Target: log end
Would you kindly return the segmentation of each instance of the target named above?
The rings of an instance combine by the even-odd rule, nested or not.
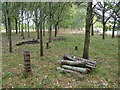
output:
[[[88,67],[86,70],[86,73],[89,73],[90,71],[90,69]]]

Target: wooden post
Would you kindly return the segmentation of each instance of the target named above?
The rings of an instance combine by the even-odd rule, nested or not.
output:
[[[48,50],[49,46],[49,42],[46,43],[46,47]]]
[[[24,72],[31,72],[30,59],[30,51],[28,50],[24,50]]]
[[[78,47],[76,45],[75,48],[76,52],[78,49]]]

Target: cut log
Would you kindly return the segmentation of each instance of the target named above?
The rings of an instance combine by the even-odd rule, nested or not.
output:
[[[88,65],[96,67],[96,65],[88,62],[85,64]]]
[[[61,72],[65,72],[72,73],[79,76],[81,78],[83,78],[83,76],[79,73],[75,71],[65,69],[57,67],[57,71],[58,70]]]
[[[67,60],[67,59],[75,61],[79,60],[83,61],[86,60],[86,63],[91,63],[96,64],[96,61],[89,60],[82,58],[77,57],[70,55],[64,54],[63,58]]]
[[[85,68],[75,67],[66,65],[62,65],[63,68],[72,70],[84,73],[88,73],[90,70],[91,69]]]
[[[87,64],[88,63],[96,64],[96,61],[89,60],[82,58],[79,59],[82,60],[86,60]]]
[[[93,69],[97,68],[95,66],[87,65],[86,66],[88,68]]]
[[[83,61],[76,61],[64,60],[60,60],[59,59],[58,64],[63,65],[80,65],[85,66],[86,62],[85,60]]]

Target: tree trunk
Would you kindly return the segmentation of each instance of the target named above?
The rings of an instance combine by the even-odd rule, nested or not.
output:
[[[27,32],[26,27],[26,10],[25,13],[25,32]]]
[[[8,8],[7,10],[7,14],[8,20],[8,33],[9,45],[9,52],[12,52],[12,44],[11,31],[11,19]],[[8,3],[9,2],[6,2],[6,7]]]
[[[93,25],[93,21],[94,17],[92,12],[92,14],[91,18],[92,16],[91,21],[91,36],[94,36],[94,30]],[[92,11],[93,13],[93,9],[92,7]]]
[[[20,32],[20,19],[19,21],[19,34]]]
[[[37,17],[37,8],[35,11],[35,26],[37,34],[37,39],[39,39],[39,27]]]
[[[57,35],[57,33],[58,29],[57,31],[58,25],[58,23],[56,23],[55,26],[55,38]]]
[[[7,15],[5,13],[5,23],[6,33],[6,35],[8,31],[7,26]]]
[[[43,21],[43,36],[45,36],[45,18]]]
[[[50,24],[49,31],[49,43],[51,43],[52,39],[52,26]]]
[[[94,36],[94,31],[93,24],[92,22],[91,29],[91,35]]]
[[[62,65],[63,68],[76,71],[83,73],[88,73],[90,70],[91,69],[77,67],[70,66],[66,65]]]
[[[21,29],[21,36],[23,36],[23,20],[22,18]]]
[[[40,3],[40,56],[43,56],[43,46],[42,33],[42,13],[41,2]]]
[[[59,33],[59,22],[57,26],[57,30]]]
[[[103,26],[103,33],[102,38],[105,39],[105,22],[104,18],[105,14],[105,5],[104,5],[102,13],[103,15],[103,22],[102,20]]]
[[[21,37],[22,35],[24,40],[24,36],[23,25],[23,14],[22,16],[22,25],[21,29],[22,27],[22,32]]]
[[[115,30],[116,19],[114,19],[114,24],[112,34],[112,38],[114,38],[114,34]]]
[[[22,15],[22,25],[21,29],[22,29],[21,35],[21,37],[22,35],[24,40],[24,36],[23,25],[23,4],[22,6],[22,10],[21,15],[22,13],[21,17]]]
[[[88,2],[87,10],[86,21],[86,27],[85,38],[84,47],[83,58],[88,59],[89,59],[89,50],[90,36],[90,30],[91,22],[92,8],[92,2]]]
[[[7,16],[7,1],[6,3],[6,8],[5,17],[5,21],[6,33],[7,35],[8,29],[8,23],[7,19],[8,21]]]
[[[103,39],[105,39],[105,23],[103,23]]]
[[[9,34],[8,32],[9,42],[9,52],[12,52],[12,45],[11,32],[11,19],[12,18],[8,17],[8,28]]]
[[[17,22],[17,18],[15,18],[16,28],[16,35],[18,32]]]
[[[26,21],[25,24],[25,32],[27,32],[26,27]]]
[[[72,73],[79,76],[79,78],[83,78],[83,76],[79,73],[75,71],[65,69],[57,67],[57,71],[58,69],[61,73],[64,72]]]
[[[28,37],[30,37],[29,32],[29,20],[28,23]]]
[[[51,18],[52,19],[51,15],[52,17],[51,12],[51,2],[49,2],[49,13],[50,11],[49,16],[49,44],[52,40],[52,27],[51,20],[52,22]]]
[[[37,25],[36,29],[37,27],[37,39],[39,39],[39,25]]]

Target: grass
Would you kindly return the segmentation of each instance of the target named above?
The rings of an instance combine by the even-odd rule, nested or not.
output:
[[[111,36],[106,36],[106,37],[105,41],[104,39],[103,41],[101,36],[97,35],[91,37],[90,46],[89,52],[90,56],[89,58],[92,60],[97,61],[97,66],[95,70],[88,74],[81,74],[85,77],[82,80],[76,76],[67,73],[63,74],[60,73],[55,69],[60,66],[56,64],[57,61],[62,58],[64,54],[68,54],[73,55],[80,57],[82,57],[84,45],[84,35],[79,33],[70,34],[66,33],[63,34],[64,31],[60,31],[58,34],[57,38],[65,38],[68,40],[58,41],[52,41],[52,43],[50,43],[50,45],[49,49],[46,49],[46,43],[48,40],[48,34],[46,31],[46,35],[47,36],[43,37],[44,56],[40,58],[40,45],[38,44],[30,45],[26,45],[16,46],[15,43],[16,43],[23,40],[19,33],[17,36],[15,33],[12,36],[13,52],[9,53],[8,49],[9,49],[8,45],[8,41],[7,37],[5,33],[2,33],[2,43],[3,47],[2,54],[2,65],[3,69],[2,84],[3,88],[12,88],[10,87],[17,88],[54,88],[58,87],[71,88],[93,88],[100,87],[98,88],[109,87],[118,87],[118,41],[117,37],[113,38],[109,37]],[[23,53],[21,53],[25,50],[30,50],[31,64],[32,71],[32,75],[27,78],[23,78]],[[30,35],[32,37],[27,37],[27,31],[25,34],[25,40],[29,40],[37,37],[35,32],[31,32]],[[75,46],[78,46],[78,50],[76,53],[75,50]]]

